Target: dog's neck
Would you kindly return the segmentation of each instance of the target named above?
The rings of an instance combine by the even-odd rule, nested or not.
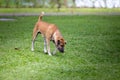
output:
[[[57,42],[58,38],[63,37],[62,36],[59,30],[56,30],[53,35],[52,38],[52,39],[57,46]],[[58,36],[59,34],[59,37]]]

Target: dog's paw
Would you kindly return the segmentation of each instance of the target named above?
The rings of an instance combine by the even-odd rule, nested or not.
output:
[[[50,53],[49,56],[52,56]]]
[[[47,51],[48,50],[44,49],[44,53],[47,53]]]
[[[31,51],[34,51],[33,47],[32,49],[31,47]]]
[[[56,53],[56,51],[55,51],[51,54],[55,55]]]
[[[52,55],[49,51],[48,54],[49,56],[53,56]]]

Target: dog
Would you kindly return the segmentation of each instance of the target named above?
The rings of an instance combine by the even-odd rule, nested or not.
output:
[[[40,33],[44,39],[44,53],[47,53],[51,56],[52,55],[50,51],[50,41],[54,41],[52,42],[54,43],[56,48],[55,49],[53,53],[54,54],[55,54],[57,50],[62,53],[64,53],[64,49],[66,42],[60,32],[58,28],[55,24],[52,24],[42,21],[42,18],[44,14],[44,12],[42,12],[39,17],[38,20],[38,21],[35,25],[34,29],[33,30],[32,45],[31,50],[34,51],[34,46],[35,38],[37,37],[38,33]]]

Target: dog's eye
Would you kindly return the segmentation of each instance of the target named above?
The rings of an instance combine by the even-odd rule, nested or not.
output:
[[[57,43],[57,45],[60,45],[60,40],[58,40]]]
[[[64,45],[61,45],[61,47],[64,47]]]

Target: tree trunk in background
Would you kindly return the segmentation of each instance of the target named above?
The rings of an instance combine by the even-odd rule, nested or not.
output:
[[[103,0],[105,4],[106,7],[107,5],[106,0]]]
[[[61,1],[59,0],[57,0],[57,5],[58,11],[60,11],[61,5]]]
[[[38,1],[36,0],[34,0],[34,7],[37,7],[38,5]]]
[[[73,7],[75,7],[75,0],[71,0],[73,1]]]
[[[16,9],[17,7],[18,9],[20,1],[19,0],[15,0]]]
[[[54,8],[56,3],[56,0],[50,0],[50,4],[51,8]]]
[[[69,7],[67,5],[67,0],[64,0],[64,3],[65,7]]]
[[[0,8],[2,3],[0,0]]]
[[[11,0],[5,0],[6,5],[4,6],[7,8],[9,8],[9,1]]]
[[[75,4],[75,0],[72,0],[74,4]]]

